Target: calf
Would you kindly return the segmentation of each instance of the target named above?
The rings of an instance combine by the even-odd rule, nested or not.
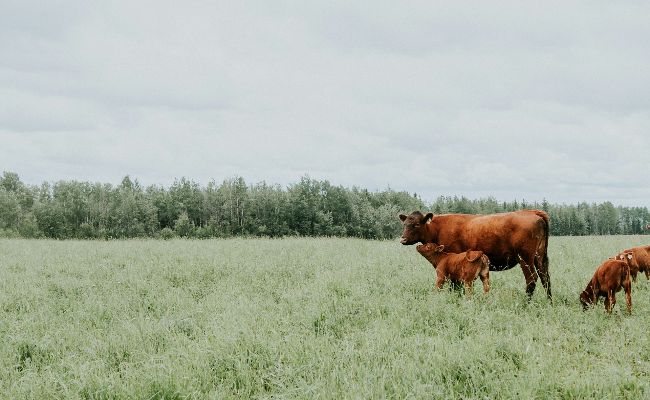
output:
[[[455,284],[463,283],[468,297],[472,292],[473,281],[478,277],[482,280],[484,293],[489,292],[489,261],[487,256],[481,251],[468,251],[461,253],[449,253],[443,252],[444,246],[433,243],[417,245],[416,250],[431,263],[436,270],[436,286],[439,290],[447,279]]]
[[[630,274],[633,282],[636,282],[638,272],[646,270],[642,268],[638,258],[630,248],[621,252],[615,256],[609,258],[612,259],[627,261],[630,268]],[[632,254],[631,258],[627,257]],[[646,271],[646,276],[648,273]]]
[[[639,272],[644,272],[647,279],[650,280],[650,245],[648,246],[639,246],[624,250],[623,253],[632,253],[633,257],[633,261],[635,265],[630,264],[632,270],[635,266],[638,273]],[[636,280],[636,274],[635,272],[632,279]]]
[[[632,253],[625,253],[624,259],[609,259],[599,266],[586,288],[580,295],[580,300],[584,309],[597,303],[599,297],[605,297],[604,305],[607,312],[611,313],[612,309],[616,302],[615,293],[619,291],[623,288],[625,292],[628,313],[631,313],[632,304],[631,299],[631,277],[629,261],[633,258]]]

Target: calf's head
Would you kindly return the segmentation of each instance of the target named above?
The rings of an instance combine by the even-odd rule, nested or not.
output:
[[[619,254],[615,257],[618,261],[619,260],[625,261],[628,265],[630,269],[630,273],[632,274],[634,280],[636,280],[636,276],[639,271],[640,267],[637,260],[634,256],[632,252],[631,252],[626,251]]]
[[[434,243],[429,243],[425,244],[421,244],[416,246],[416,250],[424,257],[435,266],[437,262],[435,256],[443,251],[445,245],[438,245]]]
[[[421,244],[417,246],[416,245],[416,250],[422,255],[426,257],[427,256],[432,256],[443,251],[444,247],[444,245],[438,245],[434,243],[429,243],[425,244]]]
[[[584,310],[587,310],[593,303],[593,298],[587,290],[584,291],[580,293],[580,301]]]
[[[400,214],[399,217],[403,224],[404,228],[400,241],[403,245],[411,245],[426,240],[425,236],[427,232],[426,227],[427,222],[433,217],[432,213],[423,214],[419,211],[415,211],[409,215]]]
[[[633,266],[633,265],[638,266],[637,262],[633,256],[632,252],[627,252],[627,251],[619,254],[614,258],[623,261],[625,261],[628,265]]]

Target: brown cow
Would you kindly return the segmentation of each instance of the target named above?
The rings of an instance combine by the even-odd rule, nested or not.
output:
[[[631,280],[630,267],[628,261],[633,258],[632,253],[626,253],[624,259],[609,259],[599,266],[586,288],[580,295],[580,300],[584,309],[597,303],[599,297],[605,297],[605,309],[610,314],[616,302],[615,293],[619,291],[623,288],[625,292],[628,313],[631,313],[632,304],[631,299]]]
[[[452,214],[435,215],[431,213],[424,215],[417,210],[409,215],[400,214],[399,218],[403,223],[404,229],[400,242],[404,245],[419,243],[435,243],[444,245],[449,252],[459,253],[470,250],[484,251],[490,262],[490,270],[495,271],[507,270],[520,263],[526,282],[526,292],[530,298],[533,293],[539,276],[548,296],[551,300],[551,288],[547,256],[549,225],[548,214],[539,210],[524,210],[512,212],[486,215]]]
[[[630,268],[630,274],[633,282],[636,282],[637,276],[640,271],[641,271],[641,267],[636,256],[629,258],[628,255],[630,254],[635,255],[631,250],[625,250],[608,259],[612,259],[621,260],[627,261]]]
[[[624,250],[623,252],[628,252],[633,254],[633,258],[630,264],[632,270],[635,266],[637,272],[644,272],[647,279],[650,280],[650,245],[646,246],[639,246]],[[633,272],[633,278],[636,282],[636,272]]]
[[[481,251],[469,251],[461,253],[449,253],[443,252],[444,246],[433,243],[429,243],[416,246],[417,251],[431,263],[436,270],[436,287],[439,289],[443,287],[444,282],[448,280],[455,284],[463,283],[467,296],[471,295],[474,281],[478,276],[482,280],[484,293],[489,292],[489,261],[487,256]]]

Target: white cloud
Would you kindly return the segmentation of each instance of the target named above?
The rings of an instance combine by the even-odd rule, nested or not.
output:
[[[610,200],[622,204],[650,205],[650,191],[641,183],[647,174],[645,153],[650,144],[650,77],[646,72],[650,59],[645,42],[650,30],[645,18],[650,9],[645,3],[556,2],[537,5],[517,2],[491,3],[426,2],[404,3],[292,2],[114,2],[90,5],[83,2],[64,1],[47,3],[12,2],[3,8],[0,24],[0,169],[16,171],[29,183],[65,179],[118,182],[127,173],[145,183],[169,183],[181,175],[203,182],[240,175],[250,182],[293,183],[306,174],[338,184],[406,190],[432,199],[441,194],[566,202]]]

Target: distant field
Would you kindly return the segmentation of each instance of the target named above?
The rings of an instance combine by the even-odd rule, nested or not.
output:
[[[432,267],[410,246],[401,246],[395,241],[370,241],[350,239],[247,239],[188,241],[183,240],[73,241],[0,240],[0,398],[130,399],[277,398],[332,399],[345,398],[650,398],[650,283],[642,276],[633,287],[633,316],[624,313],[624,296],[620,292],[613,316],[604,315],[602,301],[594,311],[582,312],[577,298],[601,260],[625,247],[647,243],[649,236],[595,237],[551,237],[549,251],[554,304],[548,303],[540,283],[530,304],[526,300],[521,268],[491,273],[492,292],[484,298],[478,281],[472,301],[447,290],[435,293]]]

